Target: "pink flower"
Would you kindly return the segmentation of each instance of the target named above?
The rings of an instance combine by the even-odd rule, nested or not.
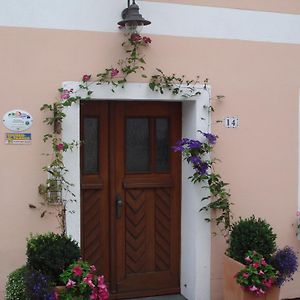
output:
[[[119,74],[119,70],[115,68],[112,68],[111,71],[111,77],[114,77],[118,75]]]
[[[147,44],[152,42],[152,40],[148,37],[143,37],[144,44],[145,42]]]
[[[85,82],[86,82],[90,80],[91,79],[91,75],[89,75],[85,74],[84,76],[83,74],[82,81]]]
[[[262,266],[266,266],[267,264],[265,260],[263,258],[260,263],[261,263]]]
[[[137,42],[138,42],[142,40],[142,39],[141,35],[137,34],[133,33],[135,34],[132,34],[130,39],[132,40],[130,41]]]
[[[87,276],[83,278],[83,282],[88,283],[89,280],[90,282],[93,278],[93,274],[89,273],[86,275]]]
[[[265,274],[261,269],[258,274],[258,275],[262,275],[261,276]]]
[[[89,280],[88,282],[87,280],[87,284],[90,286],[88,287],[95,288],[95,284],[91,281],[93,280]]]
[[[252,261],[252,260],[248,255],[246,258],[245,256],[245,261],[246,261],[251,263]]]
[[[64,150],[64,144],[62,143],[58,144],[57,143],[56,148],[59,152],[60,151]]]
[[[69,98],[70,98],[70,91],[68,90],[63,90],[61,93],[61,100],[65,100]]]
[[[75,276],[81,276],[83,271],[82,272],[82,268],[78,265],[76,266],[72,269],[72,273],[73,272]]]
[[[261,295],[266,294],[264,293],[266,292],[261,289],[260,288],[257,292],[257,295]]]
[[[254,286],[250,286],[249,289],[249,291],[254,292],[258,290],[258,288],[257,287],[253,285]]]
[[[252,266],[257,269],[260,265],[260,264],[256,262],[257,263],[253,263]]]
[[[76,282],[72,281],[74,280],[69,279],[66,285],[66,288],[71,288],[75,286],[76,284]]]
[[[246,279],[250,276],[249,275],[248,273],[244,273],[242,274],[243,278],[247,278]]]
[[[96,272],[96,267],[93,265],[91,265],[90,268],[91,272]]]
[[[299,217],[300,215],[300,211],[297,211],[296,216]]]
[[[92,292],[91,296],[90,294],[90,299],[98,299],[98,295],[96,290],[95,288]]]
[[[268,288],[270,288],[272,285],[273,281],[270,279],[266,279],[262,281],[262,284]]]
[[[99,291],[99,297],[100,295],[99,299],[101,300],[105,300],[109,298],[109,294],[106,286],[104,282],[104,276],[98,276],[98,286],[97,284]]]

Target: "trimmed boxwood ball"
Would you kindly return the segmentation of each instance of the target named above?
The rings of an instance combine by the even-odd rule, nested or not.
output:
[[[254,250],[260,254],[268,261],[269,261],[272,255],[276,250],[276,234],[274,234],[271,226],[264,220],[259,218],[257,219],[253,216],[249,217],[251,218],[241,219],[233,224],[231,232],[229,239],[229,247],[227,250],[227,255],[236,260],[242,263],[245,263],[245,253],[250,250]]]
[[[25,275],[27,271],[27,267],[26,266],[22,266],[9,274],[8,279],[6,283],[5,298],[7,300],[30,300],[26,295]]]
[[[28,267],[34,270],[38,271],[47,276],[53,280],[55,284],[60,285],[59,276],[63,271],[63,270],[74,261],[78,260],[80,256],[80,250],[77,242],[68,237],[64,235],[57,234],[51,233],[46,233],[48,234],[34,235],[29,238],[27,242],[27,263]]]

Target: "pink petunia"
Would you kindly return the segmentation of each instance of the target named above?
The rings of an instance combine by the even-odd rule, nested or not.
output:
[[[84,76],[83,74],[82,81],[85,82],[86,82],[90,80],[91,79],[91,75],[89,75],[85,74]]]
[[[75,286],[76,284],[76,282],[72,281],[74,280],[69,279],[66,285],[66,288],[71,288]]]
[[[93,299],[98,299],[98,294],[96,289],[95,288],[92,292],[91,296],[90,294],[90,299],[95,300]]]
[[[96,272],[96,267],[93,265],[91,265],[90,268],[91,272]]]
[[[72,269],[73,274],[76,276],[81,276],[83,271],[81,267],[78,265],[76,266]]]
[[[262,275],[261,276],[265,274],[261,269],[258,274],[258,275]]]
[[[87,283],[87,282],[92,280],[93,278],[93,274],[89,273],[86,275],[87,276],[83,278],[83,282]]]
[[[267,264],[265,260],[263,258],[260,263],[261,263],[262,266],[266,266]]]
[[[258,290],[258,288],[257,287],[253,285],[254,286],[250,286],[249,289],[249,291],[254,292]]]
[[[262,284],[268,288],[272,288],[271,287],[273,283],[274,282],[270,279],[266,279],[262,281]]]
[[[256,263],[253,263],[252,266],[257,269],[260,265],[257,261]]]
[[[250,276],[249,275],[248,273],[244,273],[242,274],[243,278],[247,278],[246,279]]]
[[[252,260],[248,255],[246,258],[245,256],[245,261],[246,261],[251,263],[252,261]]]

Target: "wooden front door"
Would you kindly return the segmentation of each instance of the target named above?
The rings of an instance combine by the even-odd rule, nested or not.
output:
[[[88,100],[81,103],[81,138],[83,142],[81,150],[81,245],[83,257],[96,266],[100,273],[104,274],[109,286],[112,299],[125,299],[131,297],[136,297],[176,293],[180,291],[179,273],[180,257],[180,204],[181,182],[181,157],[170,149],[181,136],[181,104],[169,102],[118,102],[94,101]]]

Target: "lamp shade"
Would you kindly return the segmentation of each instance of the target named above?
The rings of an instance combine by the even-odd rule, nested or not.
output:
[[[123,26],[135,27],[140,26],[147,25],[151,24],[151,22],[147,20],[145,20],[139,12],[139,7],[137,4],[133,3],[126,9],[122,12],[122,16],[123,20],[119,21],[118,24],[118,25]]]

